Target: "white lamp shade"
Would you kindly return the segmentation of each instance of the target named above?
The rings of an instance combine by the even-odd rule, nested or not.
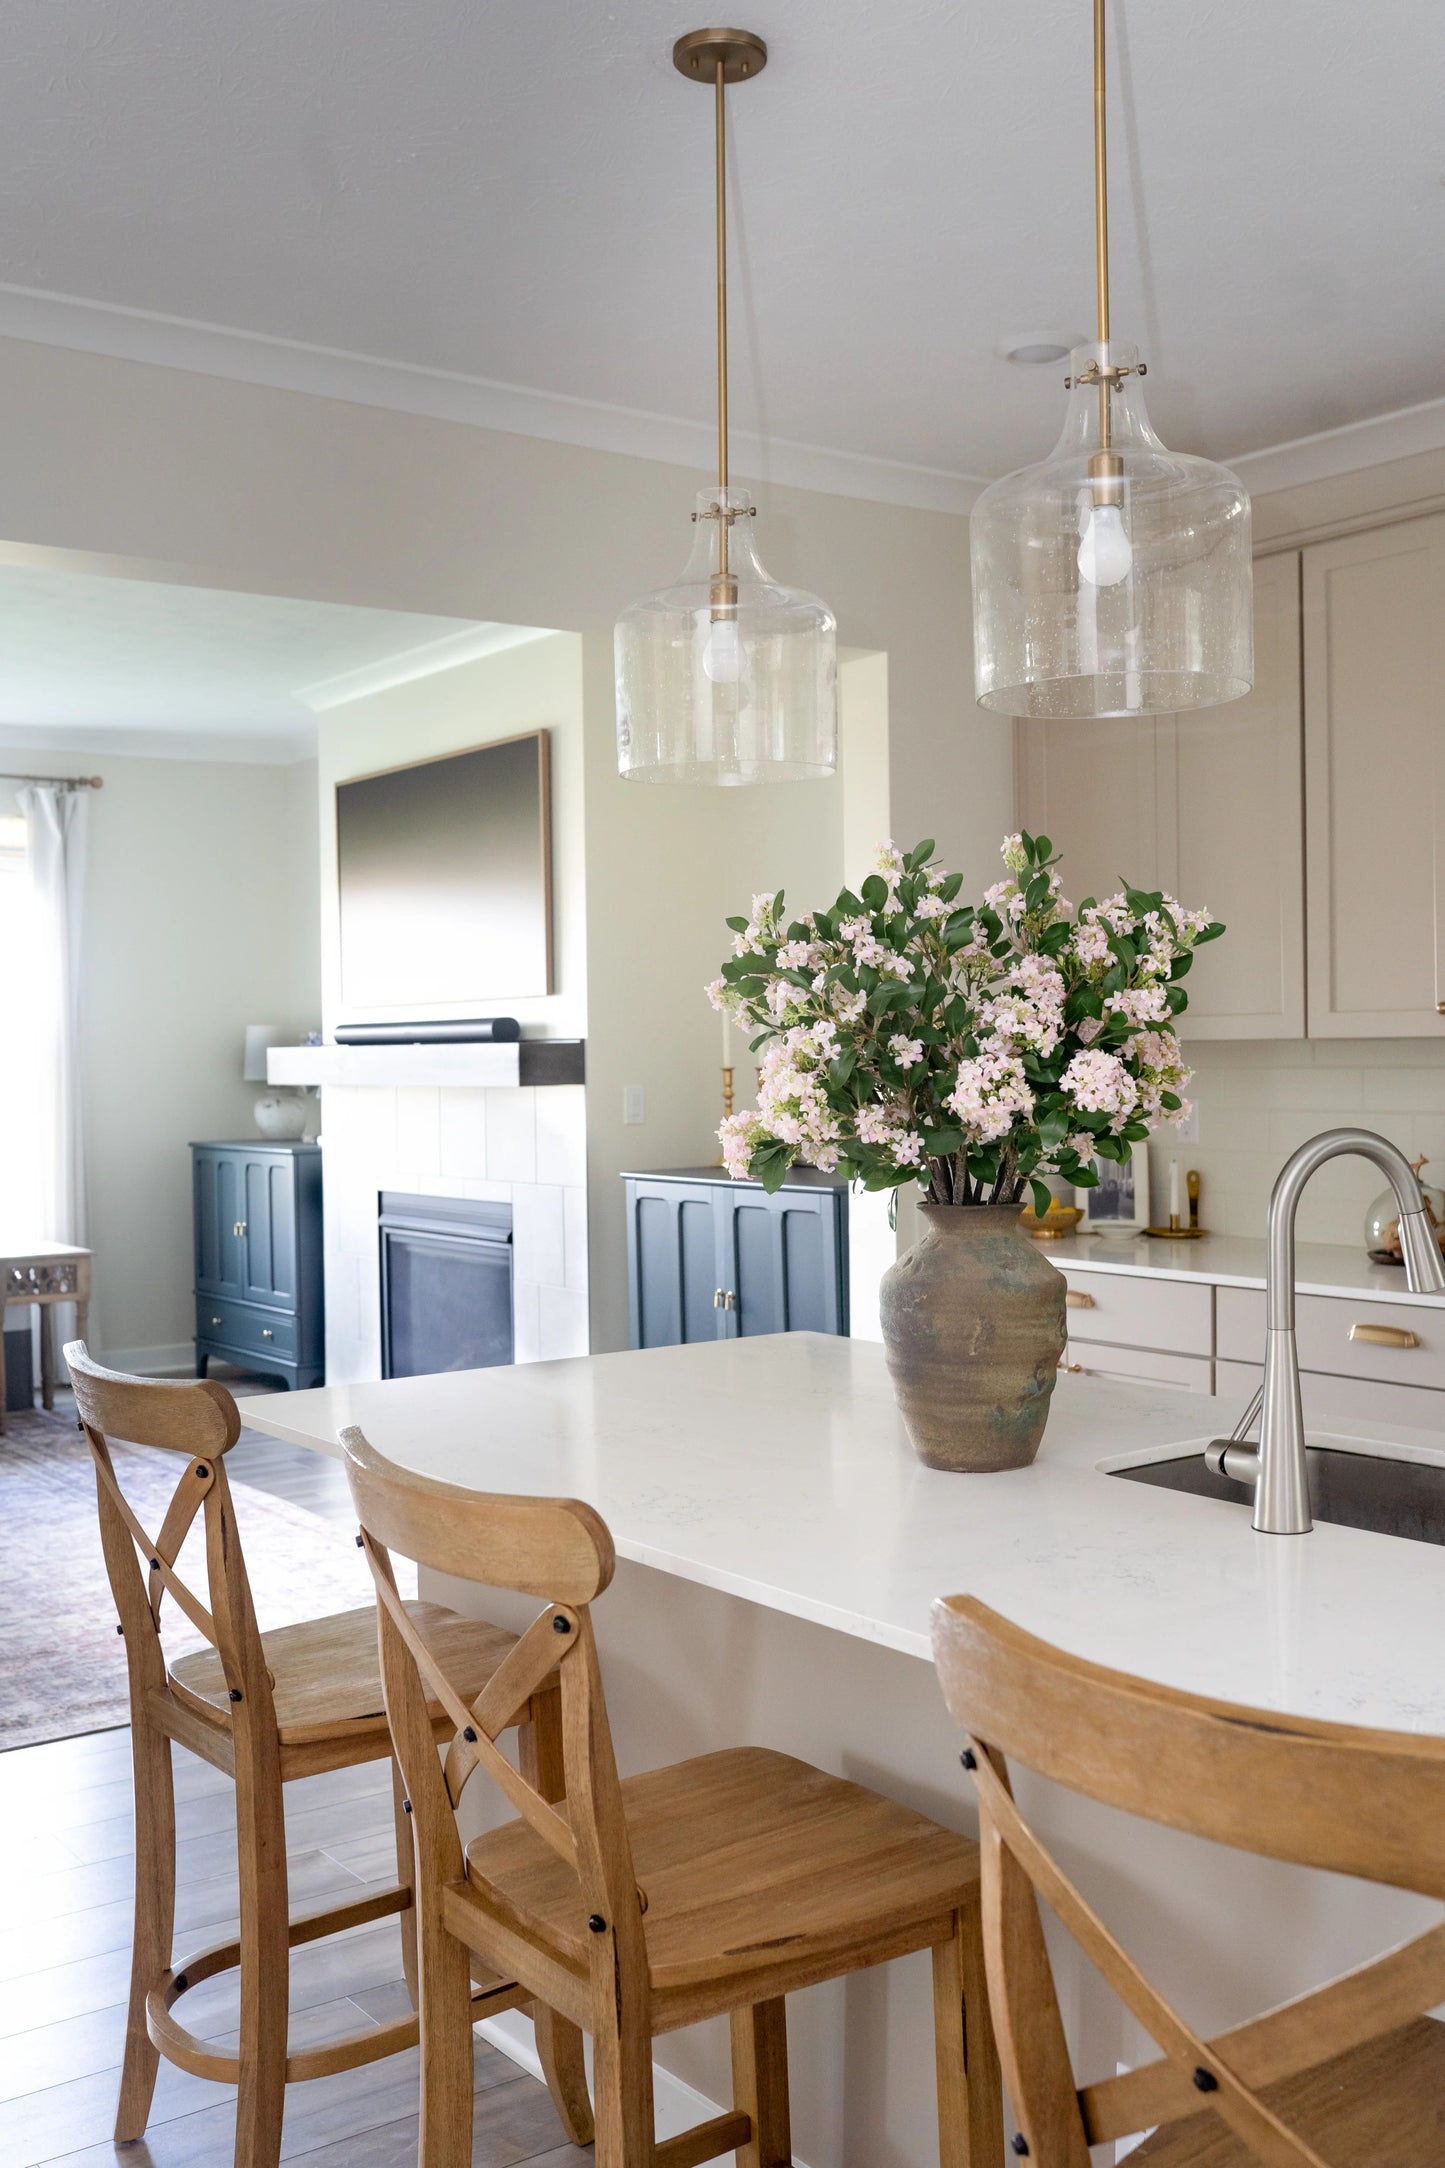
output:
[[[245,1027],[245,1039],[243,1069],[243,1081],[264,1084],[267,1080],[266,1051],[272,1046],[281,1043],[282,1035],[280,1027],[267,1024],[252,1024]]]

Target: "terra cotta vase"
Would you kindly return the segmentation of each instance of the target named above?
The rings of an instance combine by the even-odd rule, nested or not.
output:
[[[892,1381],[911,1441],[927,1466],[958,1472],[990,1472],[1031,1464],[1040,1444],[1065,1342],[1065,1280],[1020,1227],[1020,1207],[922,1205],[920,1240],[883,1275],[880,1294],[882,1332]]]

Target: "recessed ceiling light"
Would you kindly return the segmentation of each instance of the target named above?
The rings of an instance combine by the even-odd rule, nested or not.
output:
[[[1011,335],[999,341],[996,351],[1002,359],[1021,365],[1051,364],[1066,358],[1075,345],[1082,343],[1082,334],[1053,331],[1033,331]]]

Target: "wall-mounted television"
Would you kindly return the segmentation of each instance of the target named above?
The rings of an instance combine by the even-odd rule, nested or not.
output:
[[[336,800],[342,1004],[351,1015],[438,1004],[461,1011],[553,993],[548,733],[541,731],[337,783]]]

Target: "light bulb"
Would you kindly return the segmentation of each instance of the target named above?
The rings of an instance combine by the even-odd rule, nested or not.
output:
[[[1131,571],[1133,560],[1132,546],[1123,524],[1120,508],[1115,504],[1090,505],[1086,516],[1077,555],[1078,569],[1082,578],[1097,587],[1113,586],[1126,578]]]
[[[711,620],[703,647],[702,663],[705,674],[712,683],[729,684],[737,683],[743,672],[745,653],[736,618],[726,617]]]

